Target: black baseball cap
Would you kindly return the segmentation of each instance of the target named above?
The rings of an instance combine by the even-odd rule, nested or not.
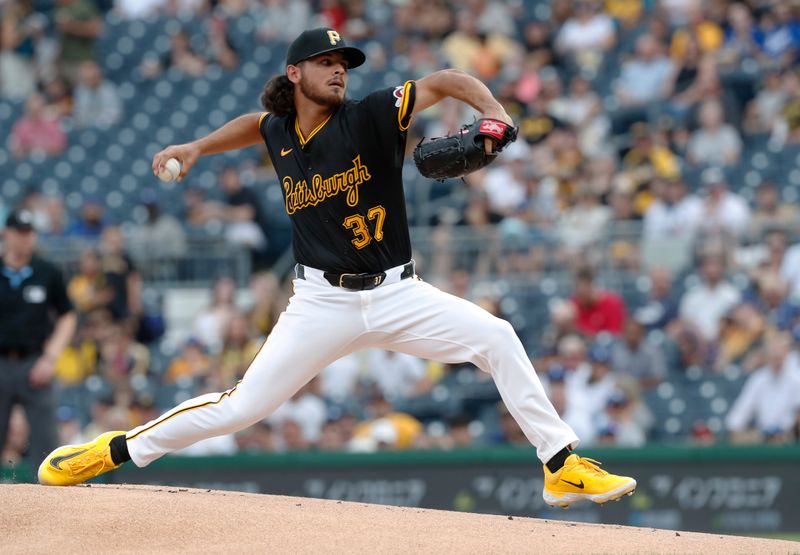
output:
[[[19,210],[15,210],[10,213],[6,219],[5,224],[7,228],[23,231],[33,231],[35,230],[33,213],[28,210],[21,209]]]
[[[338,51],[343,53],[348,62],[348,69],[352,69],[361,65],[365,62],[366,56],[361,50],[355,47],[348,46],[338,32],[331,28],[322,27],[302,32],[290,45],[287,54],[286,65],[295,65],[300,62],[324,53]]]

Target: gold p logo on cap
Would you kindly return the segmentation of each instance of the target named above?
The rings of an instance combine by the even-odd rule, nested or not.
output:
[[[328,30],[327,32],[330,42],[331,45],[335,45],[339,42],[341,41],[340,35],[336,31],[332,30]]]

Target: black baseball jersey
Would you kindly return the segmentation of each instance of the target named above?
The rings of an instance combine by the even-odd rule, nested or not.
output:
[[[0,329],[0,349],[17,349],[31,351],[41,351],[45,342],[52,332],[55,318],[69,312],[72,308],[61,273],[55,266],[41,259],[34,257],[27,267],[18,272],[3,267],[0,260]]]
[[[407,131],[414,103],[415,85],[410,81],[401,86],[377,91],[358,101],[346,101],[325,121],[304,138],[294,114],[282,117],[264,113],[258,125],[281,183],[286,211],[292,221],[294,253],[297,262],[329,272],[342,273],[373,273],[406,263],[412,258],[402,182],[402,170]]]

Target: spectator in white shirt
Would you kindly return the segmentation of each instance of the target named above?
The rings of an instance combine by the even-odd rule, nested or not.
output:
[[[517,141],[507,148],[496,165],[491,166],[487,171],[482,184],[487,197],[491,211],[496,214],[507,216],[516,213],[526,200],[527,184],[525,163],[530,156],[530,149],[524,141]]]
[[[616,94],[618,99],[623,106],[642,106],[664,98],[668,95],[671,84],[672,63],[662,52],[661,46],[652,35],[645,34],[638,38],[636,45],[636,56],[623,64],[620,77],[616,87]]]
[[[256,22],[258,38],[263,42],[280,41],[289,42],[308,27],[308,23],[311,18],[311,8],[308,0],[266,0],[258,3],[257,7],[253,10],[253,15]]]
[[[596,419],[599,424],[599,439],[601,444],[632,448],[642,447],[646,442],[646,432],[636,417],[636,405],[622,389],[616,389],[611,395],[606,404],[605,412]]]
[[[223,337],[230,321],[237,312],[235,307],[236,285],[233,279],[229,276],[219,276],[212,286],[210,305],[202,310],[193,318],[191,336],[195,338],[211,353],[219,353],[223,345]]]
[[[375,382],[383,396],[389,398],[408,398],[424,392],[428,386],[427,371],[425,362],[417,357],[401,353],[377,349],[369,350],[368,359],[368,375]]]
[[[608,401],[612,396],[617,387],[617,374],[616,369],[612,367],[612,352],[606,345],[595,344],[589,353],[591,372],[585,382],[586,401],[593,423],[602,414]]]
[[[100,66],[94,60],[82,62],[79,71],[79,81],[74,91],[74,104],[73,117],[76,127],[98,127],[107,128],[119,122],[122,116],[122,105],[114,84],[104,79]]]
[[[562,364],[565,373],[564,380],[569,398],[577,404],[584,405],[589,414],[592,415],[592,408],[587,400],[589,394],[587,387],[593,372],[592,366],[587,359],[587,349],[584,341],[579,335],[568,335],[560,339],[557,347],[558,357]]]
[[[600,202],[599,195],[584,183],[580,187],[575,205],[562,213],[556,224],[556,235],[569,252],[576,252],[590,245],[603,235],[612,215],[611,209]]]
[[[592,90],[590,81],[580,75],[576,75],[571,79],[568,95],[561,95],[548,103],[547,110],[550,115],[573,126],[577,133],[580,143],[581,151],[590,156],[594,154],[600,154],[606,145],[605,141],[610,130],[610,123],[607,116],[603,110],[602,100],[598,94]],[[555,76],[554,81],[559,78]]]
[[[162,14],[189,15],[196,14],[205,8],[206,3],[205,0],[115,0],[114,5],[114,12],[124,19],[130,20],[147,18]]]
[[[701,266],[701,282],[687,290],[681,300],[679,311],[680,317],[697,328],[703,338],[709,341],[716,339],[718,332],[720,319],[741,300],[741,292],[734,286],[724,280],[724,262],[721,256],[714,254],[704,256]]]
[[[789,356],[792,344],[790,336],[784,332],[769,339],[765,348],[768,358],[766,365],[753,373],[748,379],[726,418],[726,426],[734,441],[760,440],[769,439],[776,441],[785,440],[796,423],[800,406],[800,372],[796,367],[796,357]]]
[[[121,17],[125,19],[138,19],[150,17],[167,10],[168,0],[115,0],[114,5],[114,11]]]
[[[719,168],[709,168],[703,174],[703,181],[706,186],[707,193],[704,204],[700,227],[702,232],[713,235],[720,234],[735,238],[740,237],[746,233],[750,225],[751,210],[746,200],[741,196],[728,190],[724,174]]]
[[[665,179],[655,181],[654,187],[659,197],[650,204],[644,216],[644,234],[647,239],[688,238],[694,236],[703,219],[703,202],[698,196],[688,193],[684,181],[679,178],[671,180]]]
[[[591,410],[586,401],[585,389],[576,389],[574,382],[570,383],[566,369],[559,365],[550,365],[542,378],[542,383],[557,412],[580,436],[582,445],[589,445],[593,444],[596,432]]]
[[[319,381],[315,378],[298,391],[294,396],[282,404],[266,419],[269,423],[277,427],[281,427],[288,422],[294,422],[299,426],[303,437],[306,441],[313,443],[319,439],[328,414],[326,404],[315,392],[318,387]]]
[[[475,9],[477,18],[476,23],[478,30],[483,33],[498,33],[508,36],[513,36],[516,32],[515,11],[508,2],[480,2],[473,5],[473,9]]]
[[[335,401],[340,402],[357,393],[358,384],[362,371],[362,366],[360,358],[360,353],[352,353],[337,360],[321,371],[320,376],[320,393],[324,398]]]
[[[585,0],[575,2],[573,15],[563,25],[556,38],[556,49],[560,54],[570,56],[575,63],[581,67],[596,68],[602,60],[602,56],[615,44],[615,30],[613,20],[605,14],[599,12],[593,3]]]
[[[739,161],[742,149],[742,141],[738,131],[732,126],[724,122],[724,116],[721,103],[716,100],[706,100],[699,109],[699,118],[701,127],[692,134],[687,147],[687,157],[691,163],[698,165],[733,165]]]
[[[696,0],[658,0],[658,9],[664,13],[670,26],[674,28],[686,25],[691,19],[692,12],[696,7]]]
[[[788,248],[783,256],[780,268],[780,274],[790,285],[790,297],[794,300],[800,300],[800,242]]]

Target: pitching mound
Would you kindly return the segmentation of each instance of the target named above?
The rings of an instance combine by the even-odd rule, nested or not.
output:
[[[32,485],[0,485],[0,553],[28,553],[173,552],[271,553],[583,553],[795,553],[800,551],[800,543],[616,526],[592,525],[502,516],[471,514],[242,493],[152,486],[92,486],[57,488]]]

